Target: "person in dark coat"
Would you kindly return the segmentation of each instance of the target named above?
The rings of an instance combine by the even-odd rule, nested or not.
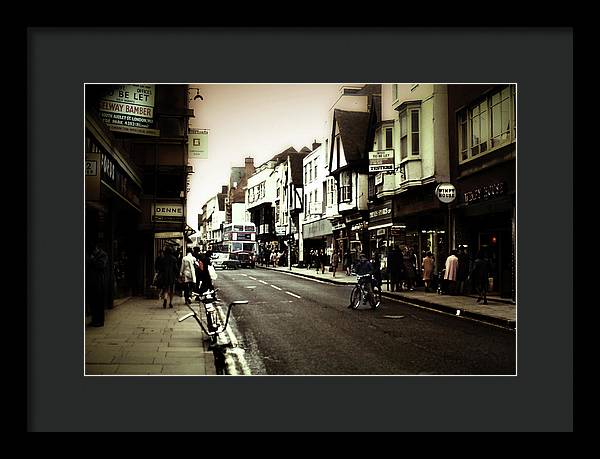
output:
[[[199,270],[199,276],[198,283],[199,287],[198,292],[199,290],[200,295],[209,290],[214,290],[214,285],[209,273],[208,266],[212,265],[212,259],[211,261],[212,251],[208,250],[204,255],[200,257]]]
[[[97,327],[102,327],[104,324],[104,311],[107,295],[107,281],[109,260],[108,255],[101,247],[100,243],[96,243],[88,259],[88,288],[86,292],[86,296],[91,310],[91,321],[90,326]]]
[[[467,280],[469,276],[469,258],[465,246],[460,246],[457,255],[458,259],[457,284],[457,294],[461,295],[465,294],[465,285]]]
[[[408,291],[413,291],[415,286],[416,280],[416,276],[415,257],[412,251],[413,250],[406,248],[403,254],[403,263],[405,276],[404,276]]]
[[[346,272],[346,275],[349,276],[351,275],[351,271],[353,262],[352,257],[350,250],[348,250],[344,255],[343,266]]]
[[[477,303],[480,303],[483,299],[483,304],[487,304],[488,276],[489,278],[490,265],[487,259],[485,259],[483,252],[480,251],[477,255],[474,261],[472,270],[469,276],[471,284],[477,293],[478,295]]]
[[[388,270],[390,278],[391,290],[392,292],[397,291],[401,291],[402,289],[401,283],[402,279],[402,271],[403,273],[401,254],[397,245],[394,245],[392,249],[388,252],[388,256],[387,260]]]
[[[171,247],[167,246],[162,257],[158,257],[156,261],[155,268],[158,274],[157,278],[156,285],[160,290],[160,294],[159,299],[163,299],[163,308],[167,307],[167,298],[170,309],[173,307],[172,300],[173,302],[174,291],[175,285],[179,271],[179,265]]]
[[[381,291],[382,280],[381,265],[381,256],[379,252],[375,252],[372,262],[373,270],[373,277],[374,281],[373,286],[377,288]]]

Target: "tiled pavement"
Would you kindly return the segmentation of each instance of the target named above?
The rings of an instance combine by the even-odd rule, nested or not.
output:
[[[85,371],[88,375],[216,375],[213,353],[208,350],[208,343],[197,323],[192,318],[180,323],[177,318],[189,312],[181,297],[175,297],[173,309],[163,309],[160,301],[135,297],[120,304],[116,300],[113,308],[105,311],[105,323],[103,327],[85,327]]]

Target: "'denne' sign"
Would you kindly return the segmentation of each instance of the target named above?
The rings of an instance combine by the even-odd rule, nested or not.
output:
[[[155,221],[178,221],[182,220],[184,216],[183,211],[183,205],[175,203],[173,204],[154,204],[153,209],[152,216]]]
[[[453,202],[456,198],[456,189],[453,184],[447,183],[442,183],[437,186],[435,190],[435,194],[439,200],[443,203],[449,203]]]

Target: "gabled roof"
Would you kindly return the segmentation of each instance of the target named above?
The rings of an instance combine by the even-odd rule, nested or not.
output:
[[[343,147],[346,160],[349,165],[354,162],[364,160],[366,157],[367,142],[369,133],[369,126],[371,118],[371,113],[367,112],[355,112],[336,109],[334,111],[334,121],[339,128],[341,140]]]
[[[305,147],[300,152],[296,153],[290,154],[290,160],[291,176],[292,184],[302,186],[303,184],[303,159],[312,152]]]

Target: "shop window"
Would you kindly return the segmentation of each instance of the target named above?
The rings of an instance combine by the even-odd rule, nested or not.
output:
[[[515,141],[516,137],[515,118],[515,93],[514,84],[494,92],[463,110],[459,112],[457,121],[459,146],[459,162],[465,162],[487,153],[502,146]]]

